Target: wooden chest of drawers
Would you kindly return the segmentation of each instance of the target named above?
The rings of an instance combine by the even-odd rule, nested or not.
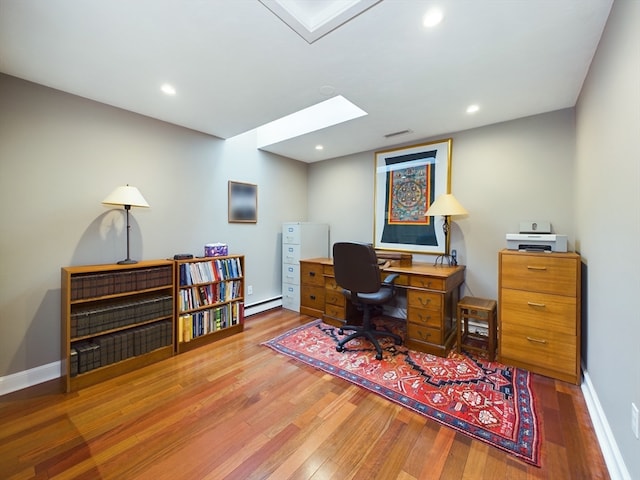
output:
[[[537,253],[502,250],[499,255],[499,356],[501,362],[524,368],[531,371],[576,384],[580,384],[580,256],[574,253]]]

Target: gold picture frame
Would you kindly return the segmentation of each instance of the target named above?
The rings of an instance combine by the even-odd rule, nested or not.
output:
[[[248,183],[233,181],[228,181],[228,223],[257,223],[257,185]]]

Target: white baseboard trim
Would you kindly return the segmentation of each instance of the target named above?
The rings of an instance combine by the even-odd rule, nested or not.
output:
[[[610,475],[612,480],[631,480],[631,477],[627,469],[605,415],[587,371],[583,369],[583,374],[584,380],[581,387],[594,429]]]
[[[44,365],[40,366],[24,371],[8,375],[0,378],[0,396],[61,377],[61,371],[62,361],[57,361]]]
[[[282,297],[276,297],[250,305],[245,305],[245,316],[250,316],[265,311],[282,306]]]
[[[0,378],[0,396],[20,390],[61,377],[62,375],[62,361],[58,361],[40,366],[24,371],[8,375]],[[245,307],[245,316],[250,316],[282,305],[282,297],[278,297]]]

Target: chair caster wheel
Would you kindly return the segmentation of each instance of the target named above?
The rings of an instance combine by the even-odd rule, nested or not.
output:
[[[381,353],[377,353],[375,357],[378,360],[382,360],[383,357]]]
[[[336,346],[336,351],[338,352],[342,352],[344,351],[344,347],[340,345]]]
[[[394,342],[395,344],[396,345],[402,345],[402,340],[397,339],[396,338]]]
[[[341,329],[338,329],[338,333],[341,335],[345,334],[344,333],[343,329],[339,328]]]

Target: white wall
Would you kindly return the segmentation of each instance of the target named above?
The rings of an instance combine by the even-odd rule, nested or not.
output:
[[[506,247],[505,233],[517,233],[520,220],[550,220],[555,231],[569,236],[570,247],[573,247],[574,231],[573,208],[573,181],[575,161],[575,133],[573,108],[452,134],[452,192],[469,213],[467,217],[453,219],[451,247],[457,249],[460,263],[466,265],[465,294],[497,299],[497,252]],[[374,151],[312,164],[309,171],[309,220],[331,223],[331,243],[341,240],[373,241]],[[414,260],[433,262],[434,256],[414,255]]]
[[[576,107],[577,133],[576,218],[578,247],[585,263],[584,336],[586,353],[584,361],[600,403],[631,478],[640,479],[640,441],[633,436],[631,428],[631,402],[640,408],[640,313],[637,302],[640,297],[640,10],[640,2],[633,0],[616,0]]]
[[[229,142],[0,74],[0,265],[0,385],[3,376],[60,361],[60,267],[71,265],[113,263],[126,257],[126,239],[123,210],[107,208],[100,203],[115,187],[128,183],[138,187],[152,208],[131,210],[131,257],[135,259],[169,258],[180,252],[202,255],[204,243],[225,242],[232,253],[245,254],[247,282],[253,285],[254,294],[245,301],[249,305],[281,295],[281,222],[306,219],[307,165],[258,150],[247,136]],[[227,219],[227,184],[228,179],[258,184],[258,224],[228,224]]]

